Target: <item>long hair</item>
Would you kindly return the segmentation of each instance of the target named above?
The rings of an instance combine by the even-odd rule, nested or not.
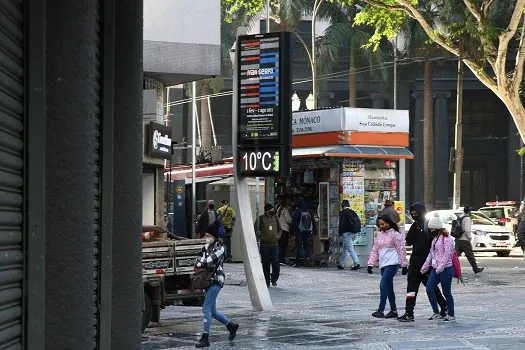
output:
[[[399,228],[397,224],[398,223],[395,223],[389,214],[383,214],[377,219],[380,220],[381,220],[387,223],[391,229],[393,229],[398,232],[399,232]]]

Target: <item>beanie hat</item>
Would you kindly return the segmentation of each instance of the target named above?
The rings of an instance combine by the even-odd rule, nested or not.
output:
[[[433,217],[429,220],[428,224],[428,228],[431,229],[437,229],[435,230],[443,229],[444,227],[443,223],[438,213],[435,213]]]
[[[206,232],[216,238],[219,238],[220,236],[220,225],[218,220],[216,221],[207,227]]]

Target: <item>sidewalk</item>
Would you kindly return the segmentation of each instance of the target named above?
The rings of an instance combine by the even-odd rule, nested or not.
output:
[[[452,285],[455,297],[457,322],[448,324],[442,321],[427,321],[431,311],[425,291],[421,287],[416,308],[416,323],[401,323],[396,320],[373,319],[370,314],[377,309],[379,298],[379,272],[376,268],[373,275],[368,275],[365,269],[355,272],[347,270],[339,271],[334,268],[298,269],[283,266],[278,286],[269,288],[275,310],[261,313],[253,312],[244,278],[243,266],[238,264],[225,264],[227,284],[219,296],[218,309],[233,317],[241,326],[238,336],[233,343],[228,342],[225,328],[215,321],[210,335],[211,349],[433,349],[525,349],[524,294],[525,286],[523,268],[490,266],[484,273],[476,276],[466,269],[468,263],[462,258],[467,285]],[[199,308],[170,307],[163,311],[161,325],[146,329],[143,339],[143,349],[192,349],[201,331],[202,315]],[[403,314],[406,283],[406,276],[396,275],[396,297],[399,313]],[[524,260],[516,259],[516,265]]]

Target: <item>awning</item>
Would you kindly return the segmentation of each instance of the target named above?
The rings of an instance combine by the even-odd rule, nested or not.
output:
[[[403,147],[368,146],[340,145],[341,146],[323,147],[315,147],[295,148],[291,151],[294,158],[316,157],[369,158],[392,159],[413,159],[414,155],[407,149]]]

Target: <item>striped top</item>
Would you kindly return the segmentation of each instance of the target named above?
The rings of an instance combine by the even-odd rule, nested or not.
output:
[[[196,260],[195,265],[197,268],[201,268],[216,269],[213,278],[213,282],[219,284],[222,288],[225,280],[225,276],[223,267],[223,263],[225,251],[225,248],[222,243],[216,242],[210,249],[209,245],[205,244]]]

